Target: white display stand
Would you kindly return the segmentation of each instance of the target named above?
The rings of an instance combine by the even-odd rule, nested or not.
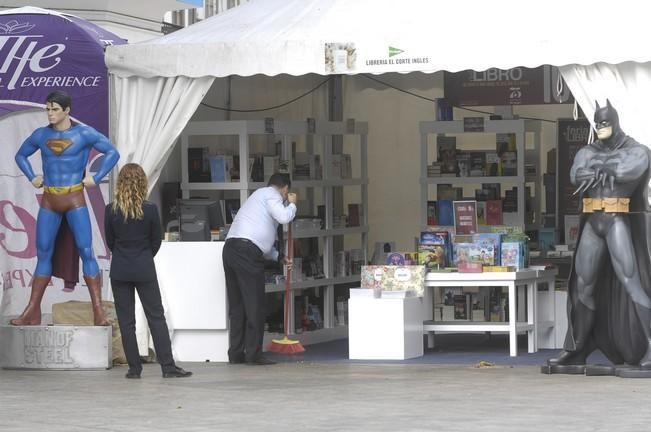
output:
[[[418,297],[410,297],[401,299],[363,298],[349,298],[349,359],[371,360],[373,359],[400,360],[423,356],[423,324],[420,318],[422,309],[423,299]]]
[[[171,335],[174,356],[177,361],[211,361],[224,362],[228,361],[228,327],[227,298],[222,257],[224,242],[164,242],[155,258],[156,267],[168,325]]]
[[[433,321],[431,307],[425,309],[426,320],[423,326],[424,331],[428,333],[428,346],[433,347],[434,343],[433,332],[500,332],[509,334],[509,346],[510,356],[517,356],[517,332],[527,332],[528,338],[528,353],[537,352],[538,346],[538,331],[543,328],[552,328],[555,324],[554,320],[539,321],[537,316],[538,284],[546,283],[553,287],[557,270],[524,270],[515,272],[454,273],[436,272],[431,272],[426,275],[425,286],[433,288],[440,287],[461,287],[502,286],[508,288],[509,310],[509,322],[437,321]],[[526,291],[527,322],[517,322],[516,297],[516,287],[524,287]],[[426,289],[424,305],[432,305],[432,289]],[[549,310],[555,310],[554,295],[546,295]]]
[[[554,325],[545,329],[538,328],[538,348],[545,349],[556,349],[563,348],[565,338],[568,326],[567,313],[567,291],[554,291],[543,291],[538,293],[538,310],[539,322],[549,321],[553,321]],[[553,295],[554,299],[551,305],[549,301],[541,302],[542,298]]]

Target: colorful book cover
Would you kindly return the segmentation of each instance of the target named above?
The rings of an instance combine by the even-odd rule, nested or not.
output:
[[[398,265],[402,266],[406,265],[409,266],[414,265],[418,265],[418,252],[392,252],[387,254],[386,265]]]
[[[416,296],[422,297],[424,295],[425,267],[420,265],[413,266],[386,266],[383,273],[382,288],[383,290],[392,291],[415,291]]]
[[[488,200],[486,203],[486,225],[501,225],[503,220],[502,215],[502,200]]]
[[[361,267],[361,288],[366,289],[378,289],[378,290],[382,288],[382,283],[385,266],[379,265],[368,265]]]
[[[430,245],[422,244],[419,246],[418,259],[418,264],[424,265],[427,270],[444,270],[448,265],[447,254],[445,246],[439,245]]]
[[[454,201],[453,204],[454,221],[455,231],[456,234],[473,234],[477,232],[477,220],[476,201]]]
[[[518,242],[503,242],[501,246],[501,266],[509,266],[513,267],[517,270],[523,269],[525,266],[525,246],[524,242]]]
[[[457,269],[460,265],[469,263],[470,261],[471,251],[473,244],[471,243],[454,243],[454,264]]]
[[[484,255],[487,259],[482,260],[482,264],[487,265],[500,265],[501,255],[501,249],[502,235],[498,233],[479,233],[472,236],[474,243],[478,244],[479,248],[484,251]],[[492,251],[492,256],[486,255]]]

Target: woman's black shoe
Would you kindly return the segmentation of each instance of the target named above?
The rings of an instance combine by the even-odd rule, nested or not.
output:
[[[140,373],[132,372],[130,371],[124,376],[128,379],[140,379],[141,377]]]
[[[163,373],[163,377],[166,378],[179,378],[188,377],[192,375],[192,372],[188,371],[185,370],[177,366],[173,371],[165,372]]]

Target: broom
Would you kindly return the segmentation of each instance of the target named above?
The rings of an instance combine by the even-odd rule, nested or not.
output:
[[[287,269],[285,281],[284,314],[284,337],[281,339],[274,339],[267,347],[267,351],[282,354],[292,354],[304,352],[305,350],[300,341],[288,339],[288,308],[290,295],[291,275],[291,264]],[[293,245],[292,234],[292,226],[291,222],[288,226],[287,256],[291,263],[292,262],[293,256],[292,243]]]

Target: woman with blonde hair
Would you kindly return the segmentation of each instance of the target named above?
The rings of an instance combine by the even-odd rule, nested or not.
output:
[[[158,210],[155,204],[145,200],[148,188],[147,178],[141,166],[134,163],[128,163],[119,172],[113,203],[106,205],[104,225],[107,244],[112,253],[110,276],[116,311],[125,353],[129,367],[126,378],[140,378],[142,367],[138,349],[135,331],[135,291],[137,291],[145,313],[152,336],[158,361],[161,365],[163,378],[188,377],[193,373],[184,370],[176,365],[172,355],[171,345],[155,269],[154,258],[160,247],[162,239],[162,232]]]

